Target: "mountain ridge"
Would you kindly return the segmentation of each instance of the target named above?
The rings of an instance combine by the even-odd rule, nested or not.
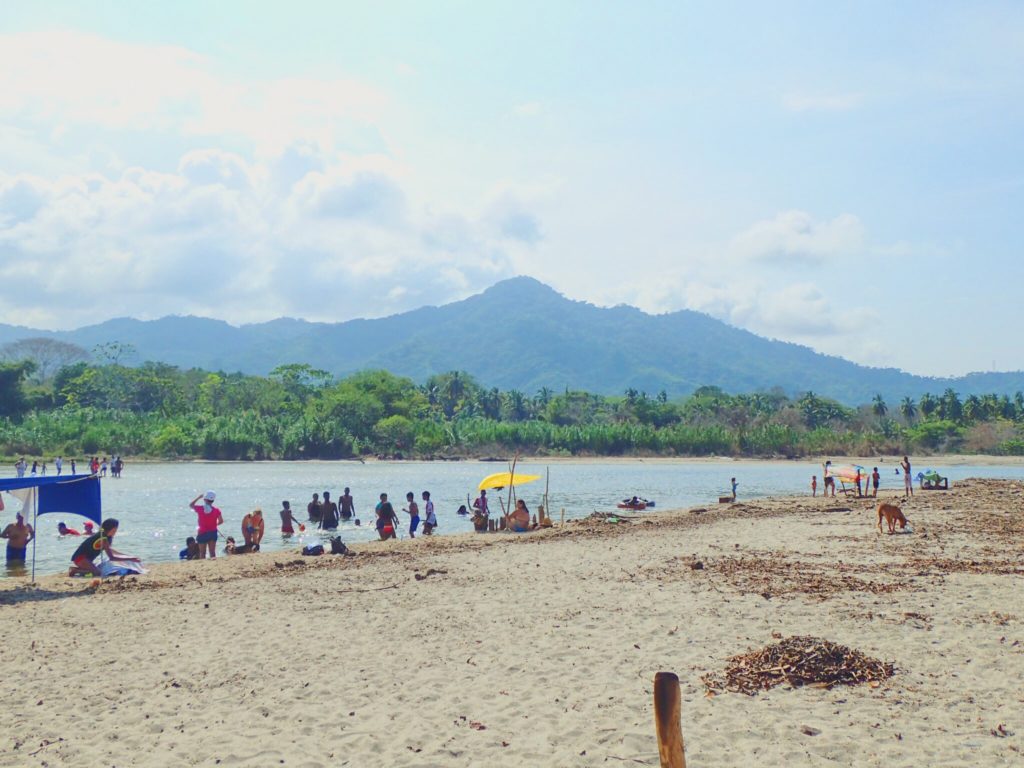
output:
[[[542,387],[580,389],[602,394],[618,394],[629,388],[680,396],[708,384],[734,393],[781,388],[790,395],[810,390],[848,404],[866,403],[877,393],[889,400],[952,388],[964,395],[985,393],[1010,394],[1024,388],[1024,372],[974,373],[959,377],[924,377],[891,368],[869,368],[789,342],[765,338],[690,309],[654,315],[623,303],[609,309],[566,297],[531,277],[504,280],[466,299],[441,306],[425,306],[387,317],[330,323],[284,318],[236,326],[225,321],[189,315],[171,315],[153,321],[120,317],[68,331],[46,331],[0,324],[0,344],[31,337],[53,338],[89,349],[112,340],[133,345],[141,358],[175,365],[264,375],[283,363],[307,363],[340,376],[376,366],[421,381],[434,373],[464,369],[485,385],[532,392]]]

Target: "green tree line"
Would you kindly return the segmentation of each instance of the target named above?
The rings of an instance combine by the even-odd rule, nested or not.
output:
[[[961,397],[952,390],[888,405],[881,396],[855,409],[810,392],[792,398],[780,391],[732,394],[707,386],[680,400],[630,389],[614,398],[580,391],[503,391],[485,386],[460,370],[429,377],[423,384],[380,370],[365,371],[337,380],[325,372],[303,364],[283,365],[265,377],[181,368],[159,363],[123,365],[123,348],[104,354],[55,367],[42,377],[33,358],[0,363],[0,455],[29,457],[116,454],[125,456],[238,460],[360,457],[364,456],[437,457],[504,455],[514,452],[555,455],[781,456],[965,452],[1024,455],[1024,395]]]

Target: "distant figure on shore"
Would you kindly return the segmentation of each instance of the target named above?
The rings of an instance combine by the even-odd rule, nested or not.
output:
[[[313,493],[312,499],[307,506],[307,512],[309,522],[319,523],[321,518],[321,507],[318,493]]]
[[[907,455],[905,455],[902,460],[901,464],[904,474],[904,480],[905,496],[913,496],[913,487],[911,471],[911,464]]]
[[[56,472],[59,477],[62,473],[63,461],[61,456],[58,456],[55,460],[54,465],[55,463]]]
[[[140,558],[113,550],[112,542],[117,532],[119,524],[118,519],[108,518],[102,522],[100,531],[88,537],[81,543],[72,556],[72,564],[69,570],[68,576],[89,575],[100,576],[100,570],[94,563],[95,559],[102,554],[106,554],[107,558],[112,562],[121,561],[136,563],[140,562]]]
[[[30,473],[31,476],[34,477],[37,475],[38,471],[38,463],[37,461],[33,461],[33,462]]]
[[[829,491],[831,488],[831,496],[835,498],[835,479],[831,472],[831,461],[827,460],[823,465],[823,473],[824,483],[823,496],[827,498],[829,495]]]
[[[106,456],[104,456],[100,465],[100,477],[106,477],[108,472],[108,461]]]
[[[23,564],[26,560],[27,545],[31,542],[35,534],[33,527],[25,522],[24,516],[20,512],[16,514],[15,522],[7,525],[0,534],[0,538],[7,538],[6,559],[7,564]]]
[[[855,482],[856,494],[858,498],[862,498],[862,475],[859,467],[856,467]]]
[[[738,485],[737,481],[734,476],[731,480],[731,490],[732,500],[736,502],[737,496],[737,489]]]
[[[304,527],[294,515],[291,509],[289,501],[282,501],[282,509],[280,510],[281,522],[282,520],[281,529],[282,534],[287,535],[293,534],[295,530],[292,524],[294,523],[300,530],[304,530]]]
[[[76,460],[73,458],[71,461],[71,474],[74,475],[76,474]]]
[[[422,499],[424,502],[425,522],[423,531],[424,535],[431,535],[433,530],[437,528],[437,521],[433,502],[430,498],[430,493],[427,491],[422,491]]]
[[[382,540],[397,538],[397,532],[399,524],[396,514],[392,505],[389,501],[386,493],[381,493],[379,502],[375,509],[377,517],[376,524],[376,528]]]
[[[186,547],[179,551],[179,559],[184,560],[197,560],[201,557],[199,544],[197,542],[195,538],[190,536],[186,540]]]
[[[250,547],[254,546],[258,549],[265,532],[265,521],[264,521],[261,508],[257,508],[243,517],[241,528],[245,545]]]
[[[47,473],[47,464],[44,460],[41,463],[41,475],[46,477]]]
[[[507,526],[513,531],[519,533],[528,531],[530,527],[530,514],[524,500],[520,498],[516,500],[515,508],[508,516]]]
[[[320,506],[320,528],[324,530],[336,530],[339,524],[338,507],[336,503],[331,500],[329,491],[324,491],[323,496],[323,500]]]
[[[59,535],[64,536],[79,536],[82,534],[75,529],[70,528],[62,521],[58,523],[58,531]]]
[[[873,488],[872,496],[877,498],[877,495],[880,483],[880,474],[878,468],[874,467],[872,472],[871,479],[872,484]]]
[[[407,507],[403,508],[403,511],[410,515],[410,525],[409,530],[410,538],[415,538],[415,533],[418,528],[420,520],[419,513],[419,509],[413,492],[407,492],[406,497],[407,503]]]
[[[189,502],[189,507],[197,514],[197,534],[196,539],[200,546],[200,559],[204,559],[208,556],[211,560],[216,558],[216,544],[218,537],[218,526],[224,523],[220,509],[212,505],[217,495],[212,491],[208,491]],[[204,501],[201,505],[196,503],[201,499]]]
[[[340,515],[342,520],[348,520],[355,516],[354,504],[354,500],[348,487],[345,487],[342,495],[339,500],[340,504]]]
[[[818,484],[816,475],[812,476],[811,485],[812,497],[816,497],[816,493]]]

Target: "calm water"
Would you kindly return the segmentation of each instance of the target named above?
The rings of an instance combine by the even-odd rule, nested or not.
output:
[[[186,538],[195,533],[195,515],[185,506],[194,496],[208,489],[215,490],[225,521],[221,531],[240,540],[240,521],[246,512],[259,505],[267,522],[263,550],[295,549],[307,541],[320,540],[320,532],[310,531],[285,540],[279,532],[280,501],[289,500],[298,519],[306,521],[306,505],[313,493],[329,490],[334,501],[348,485],[355,499],[357,515],[365,524],[342,523],[339,533],[348,544],[375,539],[373,507],[380,492],[387,492],[404,524],[409,518],[400,511],[407,491],[431,491],[439,523],[438,535],[472,531],[471,521],[455,513],[485,475],[508,469],[504,464],[480,462],[427,463],[269,462],[265,463],[164,463],[127,465],[122,478],[102,480],[104,515],[121,520],[115,548],[141,556],[146,563],[176,560]],[[676,462],[560,462],[549,465],[552,515],[557,519],[563,506],[567,519],[614,509],[617,501],[634,494],[657,501],[657,508],[668,509],[712,503],[728,489],[731,476],[738,477],[740,499],[808,492],[811,474],[820,475],[821,466],[811,462],[682,461]],[[81,531],[82,517],[51,514],[38,518],[37,575],[65,570],[79,538],[57,536],[56,526],[62,520]],[[961,466],[940,469],[954,481],[968,477],[995,477],[1024,479],[1024,466]],[[534,513],[545,489],[543,479],[516,490]],[[883,491],[902,489],[902,481],[888,464],[880,466]],[[0,522],[11,522],[20,502],[5,494],[6,510],[0,514]],[[516,471],[544,475],[545,463],[520,463]],[[926,468],[924,464],[915,464],[915,471]]]

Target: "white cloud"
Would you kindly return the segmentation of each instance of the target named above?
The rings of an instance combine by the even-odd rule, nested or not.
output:
[[[387,94],[355,81],[306,79],[244,80],[220,73],[212,61],[180,47],[125,44],[74,31],[0,35],[0,136],[18,140],[0,147],[0,281],[19,285],[0,306],[0,322],[70,327],[119,315],[153,317],[171,313],[192,313],[244,322],[288,315],[326,321],[378,315],[457,298],[518,272],[514,259],[538,243],[542,227],[528,201],[501,189],[484,196],[473,210],[447,209],[443,200],[416,197],[410,171],[387,146],[391,104]]]
[[[856,255],[864,247],[864,230],[859,218],[851,214],[842,214],[830,220],[817,220],[808,212],[792,210],[779,213],[771,219],[760,221],[732,239],[729,248],[730,253],[736,258],[773,264],[818,264],[840,257]]]

